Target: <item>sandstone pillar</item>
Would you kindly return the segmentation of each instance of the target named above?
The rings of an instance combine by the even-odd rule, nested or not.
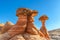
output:
[[[23,8],[21,8],[17,10],[17,14],[16,15],[18,16],[18,20],[16,24],[9,30],[8,29],[8,33],[12,36],[19,34],[23,34],[25,31],[27,24],[27,13],[25,11],[27,10]]]
[[[28,14],[28,20],[26,32],[30,34],[36,35],[37,33],[38,35],[38,31],[37,28],[34,26],[33,21],[34,23],[33,17],[37,15],[37,11],[31,10],[30,14]]]
[[[49,38],[50,40],[48,32],[45,26],[45,21],[49,18],[45,15],[42,16],[38,19],[41,20],[42,24],[42,26],[40,30],[45,36],[48,40]]]

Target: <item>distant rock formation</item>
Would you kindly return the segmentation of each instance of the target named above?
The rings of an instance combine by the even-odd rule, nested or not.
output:
[[[57,29],[49,31],[49,33],[51,40],[60,40],[60,29]]]
[[[2,34],[8,31],[14,24],[10,22],[6,22],[2,28],[1,27],[1,32]]]
[[[5,24],[0,24],[0,35],[2,30],[2,29],[4,25]]]
[[[44,30],[42,31],[41,29],[40,31],[34,26],[33,21],[34,23],[33,17],[37,15],[38,12],[34,10],[32,10],[25,8],[19,8],[17,11],[16,17],[17,15],[18,19],[17,23],[13,25],[9,22],[6,23],[2,29],[2,34],[6,33],[10,35],[10,38],[8,39],[8,37],[6,38],[4,34],[4,36],[6,40],[44,40],[50,40],[48,33],[47,35],[48,32],[46,28],[44,28],[45,26],[42,28],[40,28]],[[45,16],[44,15],[44,17],[45,17]],[[46,18],[46,20],[47,20],[47,19]],[[1,40],[2,40],[2,39],[1,38]]]
[[[0,27],[4,26],[4,24],[0,24]]]

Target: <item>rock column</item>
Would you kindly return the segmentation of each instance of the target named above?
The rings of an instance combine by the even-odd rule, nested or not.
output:
[[[42,24],[42,26],[40,30],[44,35],[47,40],[51,39],[49,37],[49,36],[48,32],[45,26],[45,21],[49,18],[45,15],[42,16],[38,19],[41,20]]]

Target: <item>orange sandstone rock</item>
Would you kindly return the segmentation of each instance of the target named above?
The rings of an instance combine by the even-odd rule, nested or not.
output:
[[[38,34],[38,30],[37,29],[32,22],[34,22],[33,17],[37,15],[37,11],[33,11],[33,9],[28,15],[27,21],[28,19],[27,24],[26,33],[27,31],[27,33],[35,35]]]
[[[44,34],[46,39],[50,39],[49,36],[48,32],[45,26],[45,21],[48,20],[48,17],[45,15],[42,16],[38,19],[41,20],[42,24],[42,26],[40,30],[43,34],[43,36]]]
[[[38,29],[34,26],[33,21],[34,23],[33,17],[37,15],[37,11],[33,10],[30,10],[26,8],[19,8],[17,11],[16,16],[18,16],[18,20],[16,24],[11,27],[9,23],[7,23],[3,29],[7,28],[5,29],[7,30],[3,32],[5,32],[9,35],[7,36],[11,36],[9,38],[7,37],[6,39],[5,35],[6,36],[5,34],[4,37],[5,39],[14,40],[49,40],[49,36],[46,28],[45,27],[45,20],[49,19],[48,18],[47,16],[41,16],[39,20],[43,21],[42,22],[42,26],[40,31],[38,31]],[[1,38],[3,38],[3,37],[0,38],[2,40]]]
[[[4,33],[8,31],[14,24],[10,22],[5,22],[7,23],[3,26],[5,27],[2,27],[1,33]]]
[[[12,36],[19,34],[23,34],[25,31],[25,29],[27,25],[27,14],[22,13],[25,12],[24,11],[19,9],[17,12],[18,20],[16,24],[9,30],[8,29],[8,33]],[[22,11],[23,11],[23,12],[22,12]]]

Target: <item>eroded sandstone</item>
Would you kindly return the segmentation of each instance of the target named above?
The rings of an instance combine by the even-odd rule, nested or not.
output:
[[[1,36],[0,40],[4,40],[4,38],[7,40],[50,40],[49,35],[48,34],[44,34],[44,33],[48,33],[47,29],[43,27],[41,28],[42,30],[39,31],[34,25],[33,23],[34,21],[33,18],[34,16],[36,16],[38,12],[34,10],[26,9],[26,8],[20,8],[18,9],[16,15],[18,17],[18,20],[17,23],[15,25],[11,26],[7,24],[7,26],[5,25],[5,27],[2,29],[3,30],[3,35]],[[8,37],[6,37],[7,35],[5,35],[6,32],[8,34],[8,36],[11,36],[8,38]],[[46,22],[41,20],[42,22]],[[4,37],[2,37],[2,36],[5,35]],[[43,25],[46,25],[43,23]],[[42,20],[43,18],[41,17]],[[44,18],[44,20],[46,19]],[[1,38],[3,38],[3,39],[1,39]],[[5,29],[6,29],[6,30]],[[5,30],[5,31],[4,30]],[[43,30],[43,31],[42,30]],[[48,38],[48,39],[47,39]]]

